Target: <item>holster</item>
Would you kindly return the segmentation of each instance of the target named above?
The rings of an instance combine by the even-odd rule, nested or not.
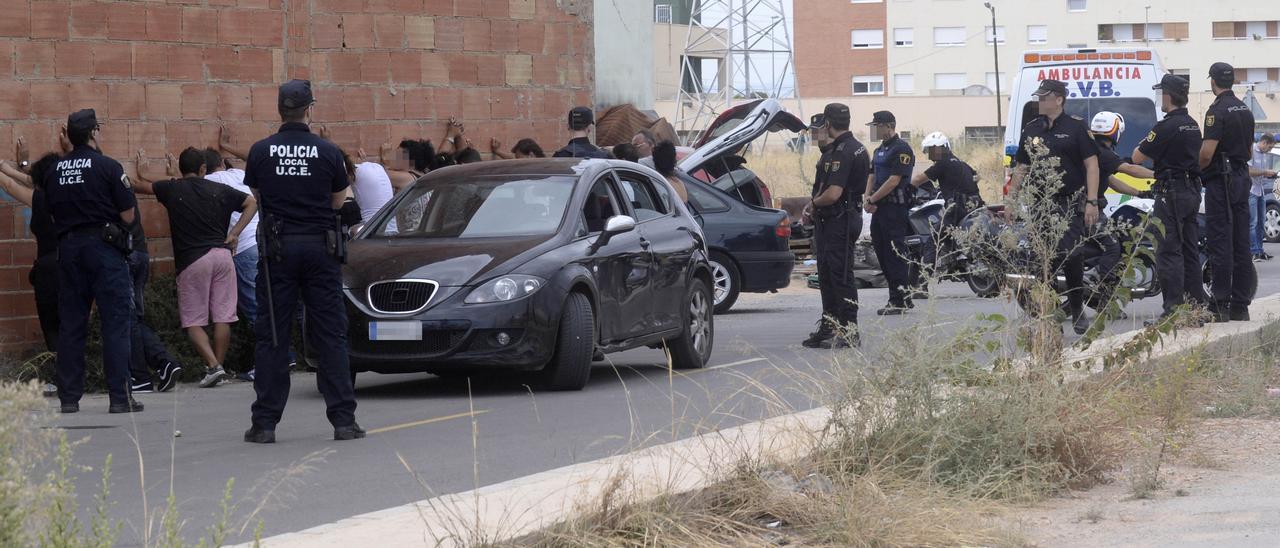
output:
[[[280,236],[280,227],[273,217],[267,216],[260,212],[259,225],[256,236],[259,248],[259,252],[262,257],[270,261],[277,262],[283,260],[283,248]]]
[[[133,249],[133,242],[132,237],[128,230],[116,223],[107,223],[102,230],[102,240],[107,243],[119,251],[126,256],[132,253]]]

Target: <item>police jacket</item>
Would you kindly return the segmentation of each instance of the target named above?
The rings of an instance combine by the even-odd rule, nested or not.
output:
[[[1202,142],[1200,128],[1196,121],[1190,116],[1186,108],[1179,108],[1168,112],[1164,118],[1156,124],[1140,144],[1138,148],[1143,154],[1151,158],[1157,179],[1181,176],[1199,176],[1201,172],[1199,165],[1199,155]]]
[[[908,143],[896,135],[883,141],[875,151],[873,162],[874,170],[874,180],[873,191],[878,191],[889,178],[896,175],[901,177],[900,182],[890,194],[883,199],[880,203],[899,204],[910,204],[910,181],[914,165],[914,153]]]
[[[554,153],[552,157],[589,158],[595,158],[602,159],[609,158],[609,154],[592,144],[588,138],[581,137],[570,140],[567,145]]]
[[[1047,157],[1060,159],[1058,170],[1062,178],[1062,185],[1056,194],[1061,197],[1073,195],[1086,189],[1087,176],[1084,164],[1087,159],[1098,155],[1097,147],[1085,123],[1079,119],[1063,113],[1051,123],[1047,116],[1041,115],[1028,122],[1023,128],[1018,151],[1015,157],[1017,164],[1032,166],[1031,150],[1033,146],[1047,147]]]
[[[1247,165],[1251,158],[1251,149],[1255,123],[1253,115],[1246,105],[1236,97],[1232,91],[1228,90],[1218,96],[1206,112],[1204,123],[1204,139],[1219,141],[1214,156],[1205,173],[1212,174],[1220,171],[1223,155],[1230,161],[1232,169],[1247,169]]]
[[[830,206],[818,207],[814,212],[815,218],[832,218],[859,207],[861,194],[870,171],[870,162],[867,150],[851,133],[846,132],[837,137],[831,144],[823,148],[823,153],[818,163],[812,194],[814,199],[832,187],[840,187],[844,189],[839,200]]]
[[[79,145],[58,161],[47,176],[45,187],[47,204],[53,219],[55,231],[60,237],[75,229],[96,226],[104,226],[109,223],[123,224],[119,213],[136,207],[136,199],[128,177],[119,163],[87,145]]]
[[[335,228],[335,211],[332,206],[332,194],[343,191],[350,186],[344,160],[337,146],[310,132],[308,126],[302,123],[284,123],[276,134],[254,144],[247,156],[244,184],[258,192],[260,211],[279,225],[281,235],[320,235]]]
[[[979,191],[978,185],[979,177],[973,168],[948,150],[943,158],[936,162],[924,172],[929,179],[938,182],[943,199],[949,201],[960,197],[978,195]]]

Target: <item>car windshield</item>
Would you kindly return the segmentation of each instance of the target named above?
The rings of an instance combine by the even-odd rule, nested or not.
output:
[[[381,218],[369,233],[371,238],[476,238],[547,235],[555,233],[561,224],[572,195],[575,178],[563,176],[537,177],[516,176],[512,177],[485,177],[460,180],[447,180],[417,185],[406,191],[389,214]]]
[[[1126,129],[1115,149],[1116,153],[1123,157],[1128,157],[1157,121],[1157,108],[1151,99],[1134,97],[1121,98],[1109,97],[1107,98],[1072,98],[1066,101],[1065,112],[1081,119],[1087,124],[1097,112],[1106,111],[1118,113],[1124,118]],[[1038,108],[1035,100],[1024,104],[1024,120],[1029,121],[1038,115]]]

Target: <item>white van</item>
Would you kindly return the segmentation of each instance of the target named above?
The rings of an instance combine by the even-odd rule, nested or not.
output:
[[[1024,125],[1038,115],[1037,101],[1031,96],[1042,80],[1053,79],[1065,82],[1070,93],[1065,106],[1066,113],[1088,121],[1099,111],[1117,112],[1124,117],[1126,128],[1115,150],[1122,157],[1127,157],[1161,117],[1159,91],[1151,89],[1167,72],[1155,51],[1143,48],[1118,48],[1114,49],[1081,49],[1031,50],[1024,52],[1020,67],[1015,77],[1010,95],[1009,118],[1004,141],[1006,166],[1010,165],[1018,150],[1020,134]],[[1128,179],[1140,189],[1149,188],[1150,181],[1142,182]]]

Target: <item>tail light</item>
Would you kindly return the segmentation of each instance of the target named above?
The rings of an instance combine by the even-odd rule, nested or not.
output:
[[[791,223],[788,215],[785,215],[775,228],[775,233],[777,237],[789,240],[792,234]]]
[[[762,203],[761,204],[762,207],[775,207],[770,190],[765,184],[757,179],[757,184],[760,190]]]

